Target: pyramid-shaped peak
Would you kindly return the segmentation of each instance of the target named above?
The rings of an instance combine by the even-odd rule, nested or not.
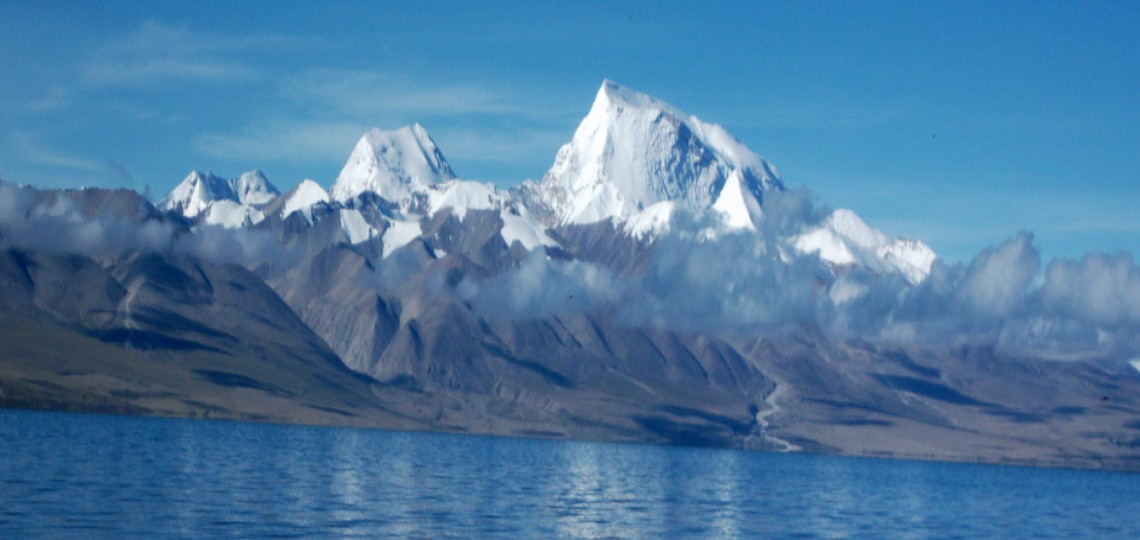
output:
[[[304,179],[293,189],[285,195],[280,215],[283,219],[294,212],[301,211],[303,216],[308,222],[312,224],[312,207],[319,203],[328,203],[329,195],[316,181],[309,179]]]
[[[783,188],[775,169],[720,126],[704,122],[660,100],[633,90],[607,79],[602,84],[591,110],[579,125],[572,139],[560,149],[553,165],[542,181],[543,191],[557,223],[591,223],[611,218],[626,219],[658,203],[667,202],[691,212],[701,213],[713,207],[730,176],[737,173],[743,194],[750,200],[731,207],[749,209],[748,216],[759,215],[764,191]]]
[[[279,190],[271,184],[261,170],[257,169],[244,173],[231,184],[238,203],[258,205],[267,203],[280,194]]]
[[[192,170],[180,183],[174,190],[176,192],[196,192],[212,199],[217,198],[228,198],[232,197],[232,190],[227,180],[209,171],[204,172],[196,170]]]
[[[193,185],[201,184],[206,185],[226,183],[225,179],[210,171],[204,171],[193,170],[183,179],[182,184]]]
[[[431,149],[437,149],[434,141],[427,132],[418,122],[408,126],[403,126],[394,130],[387,131],[374,128],[363,135],[362,140],[375,149],[393,145],[406,145],[410,148]]]
[[[236,199],[233,189],[228,181],[210,172],[202,172],[195,170],[189,173],[168,195],[159,205],[161,208],[178,212],[188,217],[193,217],[197,215],[215,200],[231,200]]]
[[[591,110],[591,114],[608,110],[631,108],[636,109],[650,109],[667,113],[680,118],[687,117],[685,113],[669,104],[643,93],[631,89],[609,79],[604,79],[596,96],[594,104]]]
[[[362,136],[330,191],[332,198],[338,201],[347,201],[364,192],[374,192],[389,200],[399,201],[416,189],[428,185],[455,179],[455,174],[434,141],[420,124],[414,124],[389,131],[374,128]]]

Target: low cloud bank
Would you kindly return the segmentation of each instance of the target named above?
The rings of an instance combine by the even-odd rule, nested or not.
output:
[[[0,182],[0,231],[3,243],[0,247],[46,251],[50,253],[96,256],[120,253],[132,250],[169,251],[173,248],[178,228],[172,222],[155,220],[135,221],[122,217],[90,211],[84,208],[79,199],[85,195],[83,191],[42,191]]]
[[[261,262],[285,260],[286,255],[271,232],[215,227],[201,227],[191,233],[186,225],[172,219],[156,219],[146,201],[136,193],[128,191],[90,190],[41,190],[0,182],[0,249],[11,248],[61,254],[74,254],[92,257],[111,257],[133,251],[189,255],[213,262],[251,265]]]
[[[682,225],[656,243],[651,262],[637,276],[619,276],[598,265],[549,257],[541,251],[532,252],[522,265],[481,285],[466,284],[462,293],[484,317],[525,318],[602,312],[624,323],[684,331],[741,335],[772,335],[810,327],[837,338],[936,346],[992,346],[1005,353],[1053,359],[1133,358],[1140,354],[1140,271],[1129,253],[1091,253],[1078,260],[1056,259],[1044,265],[1030,233],[1021,232],[998,246],[987,247],[965,265],[936,261],[928,278],[915,287],[898,275],[883,275],[861,268],[831,268],[815,255],[799,255],[777,239],[818,224],[828,210],[816,210],[803,194],[792,194],[767,206],[766,223],[758,233],[725,234],[714,240],[700,240],[704,222],[675,220]]]
[[[539,249],[530,254],[517,268],[494,277],[480,286],[467,279],[458,286],[458,293],[466,300],[471,301],[476,312],[487,317],[528,319],[561,316],[579,315],[613,308],[623,299],[628,297],[627,283],[603,267],[585,262],[549,258]]]
[[[989,345],[1012,354],[1058,359],[1105,358],[1129,359],[1140,351],[1140,273],[1130,254],[1089,253],[1080,260],[1057,259],[1043,268],[1030,234],[1022,233],[996,247],[985,249],[967,265],[935,264],[929,277],[917,287],[893,287],[887,278],[842,276],[835,287],[848,286],[850,281],[863,280],[865,292],[835,305],[837,318],[831,328],[839,335],[886,341],[950,345]]]
[[[881,275],[863,268],[831,268],[815,255],[799,255],[781,240],[818,224],[829,211],[815,207],[806,191],[775,194],[766,201],[764,225],[755,233],[729,233],[708,241],[707,229],[718,224],[681,215],[674,222],[674,231],[655,242],[649,261],[634,275],[619,275],[602,265],[550,256],[540,249],[530,253],[518,267],[480,281],[462,279],[451,290],[484,318],[522,319],[602,314],[624,324],[724,335],[775,335],[809,327],[836,338],[940,346],[992,346],[1006,353],[1052,359],[1133,358],[1140,356],[1140,273],[1130,253],[1091,253],[1078,260],[1060,259],[1043,264],[1030,233],[1019,233],[1000,245],[986,248],[967,264],[935,262],[927,279],[915,287],[896,274]],[[282,247],[273,231],[200,227],[191,232],[183,221],[153,216],[153,210],[137,194],[100,191],[39,191],[0,182],[0,247],[102,257],[138,250],[189,255],[214,262],[287,267],[301,256]],[[426,268],[410,250],[400,250],[377,264],[378,289],[400,290]]]

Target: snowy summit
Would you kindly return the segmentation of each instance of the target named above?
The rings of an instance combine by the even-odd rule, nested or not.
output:
[[[282,219],[298,212],[311,227],[318,218],[313,209],[320,204],[339,218],[344,240],[353,245],[380,237],[385,256],[421,237],[424,223],[445,210],[462,224],[471,212],[497,216],[498,234],[508,247],[518,242],[527,252],[540,246],[559,247],[557,228],[610,222],[623,235],[648,240],[669,232],[676,211],[715,218],[703,238],[710,239],[724,232],[756,231],[762,224],[766,194],[785,189],[775,168],[718,125],[707,123],[659,100],[607,80],[600,87],[591,108],[540,183],[528,181],[510,190],[498,190],[494,185],[458,179],[434,141],[419,123],[390,131],[374,129],[363,135],[328,193],[316,181],[306,180],[282,197],[258,170],[249,172],[232,181],[194,171],[160,204],[198,223],[238,227],[258,225],[271,210]],[[880,273],[898,273],[914,285],[926,279],[936,255],[921,241],[889,238],[850,210],[840,209],[821,222],[780,240],[788,251],[815,255],[835,268],[858,266]],[[378,198],[388,203],[380,213],[366,209]]]
[[[281,194],[266,178],[260,170],[253,170],[242,174],[239,178],[226,180],[209,172],[192,171],[159,205],[160,208],[178,213],[188,218],[199,218],[203,223],[233,227],[238,227],[259,221],[263,217],[258,210]]]
[[[613,218],[620,220],[631,218],[659,203],[668,203],[693,212],[703,212],[716,205],[721,211],[734,213],[727,218],[742,226],[758,217],[744,212],[759,212],[764,191],[783,188],[776,170],[719,126],[704,122],[654,98],[606,80],[602,85],[589,112],[577,129],[572,140],[560,149],[553,165],[544,177],[541,188],[546,203],[554,210],[560,223],[590,223]],[[723,191],[735,200],[720,202]]]
[[[362,136],[330,191],[331,200],[345,203],[364,192],[375,192],[385,199],[398,202],[429,185],[455,179],[455,175],[441,152],[422,126],[416,124],[389,131],[374,129]]]

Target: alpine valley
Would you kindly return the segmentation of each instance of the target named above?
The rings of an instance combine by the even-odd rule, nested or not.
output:
[[[1087,467],[1140,469],[1140,373],[1129,362],[1138,339],[1131,311],[1108,319],[1067,317],[1064,275],[1051,264],[1042,274],[1029,235],[1021,235],[963,265],[946,264],[919,240],[888,237],[848,209],[816,208],[803,190],[788,190],[777,170],[722,128],[610,81],[604,81],[590,110],[540,181],[527,180],[509,189],[459,178],[423,126],[365,132],[329,189],[310,179],[283,193],[258,170],[230,179],[193,171],[157,205],[131,190],[50,190],[0,183],[0,406],[340,425],[501,435],[718,446],[747,449]],[[1061,335],[1085,339],[1086,347],[1059,346]]]

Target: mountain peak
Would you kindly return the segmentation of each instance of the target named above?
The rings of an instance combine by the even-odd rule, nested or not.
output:
[[[719,126],[703,122],[658,99],[635,91],[607,79],[603,83],[589,112],[577,129],[572,140],[561,148],[554,164],[543,179],[542,188],[546,201],[559,223],[590,223],[611,218],[625,220],[659,202],[672,201],[680,208],[698,213],[712,209],[733,171],[739,171],[743,180],[743,193],[755,200],[755,207],[759,209],[763,191],[783,188],[775,169]]]
[[[651,109],[669,114],[682,119],[686,115],[672,106],[649,95],[638,92],[606,78],[602,84],[597,94],[591,113],[597,110],[604,110],[611,107],[642,109]]]
[[[417,189],[429,185],[454,179],[455,175],[441,152],[423,127],[417,123],[391,131],[373,129],[362,136],[330,191],[333,200],[345,202],[364,192],[374,192],[391,201],[400,201]]]
[[[284,218],[295,212],[300,212],[307,222],[313,223],[312,210],[313,206],[319,203],[326,203],[330,200],[328,194],[316,181],[309,179],[304,179],[284,197],[285,201],[279,215]]]
[[[268,203],[281,193],[278,189],[270,183],[261,170],[257,169],[243,173],[238,179],[231,181],[236,201],[244,205],[259,205]]]
[[[236,200],[236,196],[232,187],[228,181],[210,172],[201,172],[193,169],[170,193],[159,205],[163,209],[174,211],[192,219],[208,207],[211,202],[218,200]]]
[[[281,193],[266,178],[260,170],[255,170],[244,173],[237,179],[228,180],[209,172],[203,173],[196,170],[190,172],[159,205],[160,208],[178,213],[188,218],[194,218],[206,214],[210,207],[223,200],[238,206],[257,206],[266,204]]]

